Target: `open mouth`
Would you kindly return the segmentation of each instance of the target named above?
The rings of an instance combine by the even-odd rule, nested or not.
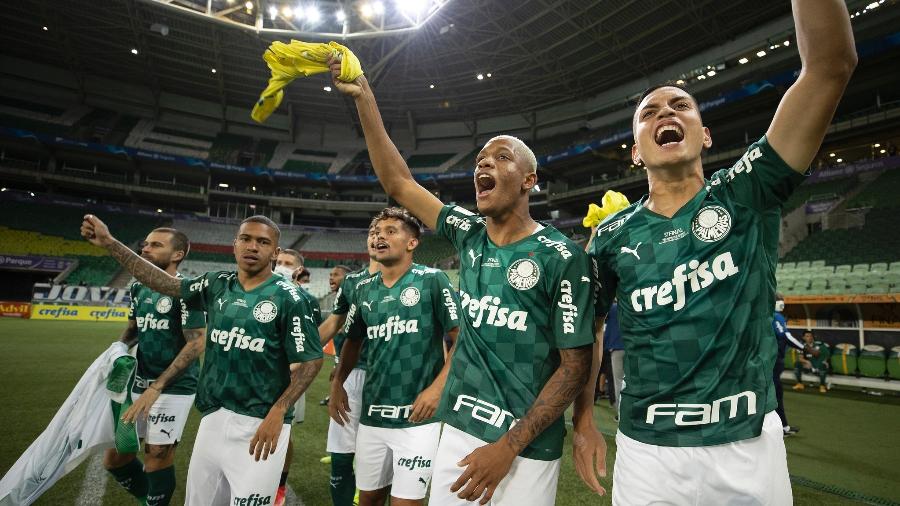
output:
[[[385,241],[377,241],[374,246],[375,251],[378,252],[384,252],[389,250],[389,244]]]
[[[482,198],[487,196],[496,186],[496,180],[490,174],[484,173],[480,173],[475,176],[476,194],[476,198]]]
[[[684,133],[680,126],[676,124],[666,124],[657,128],[655,136],[655,140],[658,145],[664,147],[669,146],[673,146],[684,140]]]

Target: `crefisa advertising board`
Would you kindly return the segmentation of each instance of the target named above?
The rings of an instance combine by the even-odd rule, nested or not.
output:
[[[29,318],[42,320],[83,321],[100,321],[123,322],[127,321],[130,298],[129,289],[117,288],[38,283],[34,285]]]

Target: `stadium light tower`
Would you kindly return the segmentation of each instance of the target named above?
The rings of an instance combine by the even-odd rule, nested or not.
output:
[[[182,12],[207,18],[212,22],[236,26],[259,33],[288,36],[297,38],[330,39],[349,39],[385,36],[417,30],[427,22],[452,0],[299,0],[252,0],[244,2],[226,2],[202,0],[182,0],[175,2],[168,0],[141,0]]]

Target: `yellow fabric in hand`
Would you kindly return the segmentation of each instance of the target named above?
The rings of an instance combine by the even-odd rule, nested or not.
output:
[[[272,72],[266,89],[262,92],[251,113],[252,119],[260,123],[264,122],[282,102],[285,87],[296,78],[322,73],[330,71],[326,61],[333,57],[339,58],[341,62],[341,73],[338,79],[349,83],[364,73],[359,60],[348,48],[335,42],[323,43],[310,43],[293,40],[288,44],[278,41],[272,43],[263,56]]]
[[[621,193],[610,190],[604,194],[602,201],[602,207],[593,203],[589,204],[589,208],[587,213],[583,220],[583,226],[587,228],[592,228],[599,225],[605,218],[629,206],[630,204],[626,196]]]

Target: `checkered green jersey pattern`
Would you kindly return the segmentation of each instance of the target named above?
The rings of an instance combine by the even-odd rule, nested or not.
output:
[[[323,319],[322,318],[321,311],[318,300],[308,291],[302,287],[298,286],[297,288],[300,295],[304,298],[311,309],[314,320],[315,326],[321,325]]]
[[[345,326],[347,339],[365,339],[367,351],[366,380],[363,389],[361,424],[385,428],[405,428],[439,421],[433,417],[417,424],[408,421],[412,405],[419,393],[432,384],[444,364],[443,337],[447,332],[459,326],[458,309],[458,297],[447,276],[440,270],[412,264],[409,270],[389,288],[384,284],[380,273],[356,281]]]
[[[186,343],[182,330],[205,327],[205,314],[201,311],[189,311],[182,301],[156,292],[136,281],[130,288],[131,301],[129,315],[129,320],[134,320],[137,328],[138,346],[136,357],[138,361],[134,392],[141,393],[167,369]],[[179,376],[165,387],[164,394],[193,395],[196,391],[200,365],[195,361]]]
[[[257,287],[248,291],[241,286],[235,272],[210,272],[192,279],[183,280],[181,287],[182,297],[188,308],[207,310],[207,339],[204,360],[195,405],[204,415],[221,408],[263,419],[290,383],[289,364],[309,361],[322,358],[322,351],[312,309],[293,283],[278,275],[274,275]],[[292,408],[285,416],[286,424],[293,419]]]
[[[593,344],[593,308],[590,263],[584,251],[553,227],[547,226],[516,242],[502,247],[495,245],[487,235],[485,218],[458,206],[445,206],[438,217],[438,233],[448,239],[459,251],[460,262],[461,330],[446,386],[441,399],[439,415],[444,422],[485,441],[494,442],[507,432],[511,425],[526,414],[560,363],[559,350]],[[555,460],[561,456],[565,427],[561,416],[522,452],[523,457],[539,460]]]
[[[601,223],[590,250],[598,275],[597,314],[605,314],[614,297],[618,298],[618,318],[625,347],[625,385],[621,394],[619,431],[640,442],[664,446],[705,446],[727,443],[760,436],[764,415],[776,407],[771,377],[777,352],[776,340],[771,338],[775,289],[775,274],[781,205],[804,178],[780,158],[764,138],[751,145],[733,167],[716,172],[696,196],[668,219],[645,208],[646,197]]]
[[[355,286],[359,281],[373,275],[368,270],[368,266],[347,275],[339,288],[334,300],[333,309],[333,314],[344,315],[348,313],[350,309],[350,301],[355,290]],[[346,334],[344,331],[346,325],[334,336],[334,345],[336,356],[336,362],[338,362],[343,343],[346,338]],[[366,370],[368,347],[365,342],[360,352],[359,359],[355,368],[357,369]]]
[[[810,361],[810,362],[815,369],[827,368],[830,358],[830,350],[827,344],[820,341],[814,341],[811,349],[804,349],[803,354],[804,358]],[[817,356],[815,352],[818,352]]]

